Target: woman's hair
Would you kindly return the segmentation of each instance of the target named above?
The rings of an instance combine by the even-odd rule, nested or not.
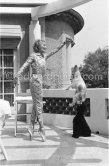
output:
[[[39,53],[40,51],[40,46],[41,42],[46,42],[43,40],[39,39],[35,41],[33,45],[33,50],[35,53]]]
[[[40,52],[39,46],[41,42],[41,40],[39,39],[35,41],[33,45],[33,51],[37,53]]]

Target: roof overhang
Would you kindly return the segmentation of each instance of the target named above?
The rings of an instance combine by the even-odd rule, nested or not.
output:
[[[16,49],[23,36],[21,29],[22,28],[18,25],[0,25],[0,48],[9,49]]]
[[[69,10],[73,8],[88,2],[92,0],[58,0],[56,1],[55,1],[51,3],[38,7],[36,7],[32,8],[32,14],[31,12],[32,18],[33,20],[37,20],[39,17],[43,17],[51,15],[65,11]]]
[[[43,17],[54,14],[61,12],[66,11],[73,8],[88,2],[92,0],[0,0],[0,14],[30,14],[32,15],[32,19],[35,20],[39,18],[39,17]]]
[[[34,7],[44,5],[48,3],[50,1],[44,0],[0,0],[0,6],[3,7]]]
[[[0,7],[0,14],[3,14],[1,15],[6,14],[18,14],[31,15],[31,8],[27,7]]]
[[[51,0],[0,0],[0,14],[22,14],[29,15],[27,14],[31,15],[31,9],[32,7],[36,7],[41,6],[46,4]]]

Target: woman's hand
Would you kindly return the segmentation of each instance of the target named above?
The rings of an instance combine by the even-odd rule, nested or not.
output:
[[[70,89],[72,85],[70,85],[64,90],[69,90]]]
[[[74,105],[74,103],[71,103],[70,102],[69,107],[73,107]]]
[[[69,43],[67,44],[71,43],[71,47],[73,47],[75,44],[73,40],[73,39],[67,37],[66,39],[66,43]]]
[[[19,78],[15,77],[13,82],[14,84],[14,88],[18,83],[18,79]]]

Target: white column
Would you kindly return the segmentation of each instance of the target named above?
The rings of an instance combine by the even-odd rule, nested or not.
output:
[[[45,40],[45,17],[41,17],[43,18],[39,18],[39,22],[41,27],[41,39],[44,40]]]
[[[72,53],[72,49],[74,48],[71,48],[71,44],[69,44],[65,45],[62,49],[62,71],[63,75],[62,88],[64,89],[70,85],[71,83],[70,79],[71,75],[71,67],[73,67],[72,56],[73,56]],[[68,32],[70,33],[69,34],[65,32],[69,31],[67,30],[66,28],[66,24],[63,24],[63,29],[62,40],[65,41],[66,37],[74,39],[74,32],[72,30]]]
[[[33,51],[33,47],[32,49],[33,46],[33,43],[36,41],[34,40],[41,39],[41,27],[39,23],[39,20],[32,20],[30,25],[29,28],[29,49],[30,55]]]
[[[63,51],[62,55],[63,55],[62,61],[63,71],[62,69],[63,74],[63,78],[62,87],[63,88],[65,89],[69,84],[70,86],[70,79],[71,71],[70,70],[72,69],[69,69],[69,59],[68,61],[69,54],[69,50],[71,46],[69,45],[67,45],[63,48],[62,53]]]
[[[62,49],[62,88],[65,88],[66,86],[66,82],[67,72],[66,59],[67,59],[66,52],[66,44]],[[65,31],[63,29],[62,40],[63,41],[65,41],[66,37]],[[64,27],[64,26],[63,25],[63,27]]]

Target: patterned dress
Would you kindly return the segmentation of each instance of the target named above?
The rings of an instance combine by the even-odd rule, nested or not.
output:
[[[33,101],[33,105],[31,117],[31,121],[34,126],[34,124],[37,116],[38,121],[42,123],[42,127],[43,125],[42,110],[43,106],[42,95],[43,97],[42,90],[42,80],[45,73],[45,58],[44,58],[37,53],[33,53],[32,55],[28,57],[28,58],[21,68],[20,69],[18,73],[18,77],[20,77],[24,71],[28,66],[31,66],[32,70],[32,72],[30,80],[30,88]]]
[[[23,76],[22,75],[22,74],[27,67],[30,66],[31,66],[32,70],[32,74],[30,80],[30,88],[33,101],[33,107],[31,117],[31,122],[33,125],[33,127],[37,116],[37,119],[39,122],[41,128],[43,128],[43,120],[42,113],[43,105],[42,96],[43,98],[42,89],[42,80],[45,73],[46,65],[45,61],[51,56],[60,50],[66,43],[66,41],[64,41],[64,42],[60,44],[61,45],[56,47],[58,48],[56,48],[48,54],[45,57],[45,58],[40,55],[40,53],[34,53],[30,56],[28,58],[21,68],[20,69],[17,75],[17,77]]]

